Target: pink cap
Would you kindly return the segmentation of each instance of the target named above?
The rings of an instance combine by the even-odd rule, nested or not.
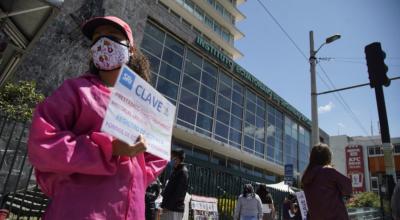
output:
[[[105,16],[103,17],[94,17],[86,21],[81,25],[81,29],[84,35],[90,39],[92,39],[92,36],[96,28],[101,25],[111,25],[115,27],[121,31],[123,33],[124,33],[129,41],[130,45],[134,46],[134,42],[131,28],[130,27],[126,22],[119,18],[114,16]]]

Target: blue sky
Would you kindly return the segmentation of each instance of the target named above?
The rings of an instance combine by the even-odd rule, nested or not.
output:
[[[311,119],[310,94],[310,67],[308,62],[309,50],[309,31],[314,30],[315,49],[322,44],[328,36],[338,33],[342,35],[341,39],[326,45],[318,52],[317,57],[327,57],[334,58],[327,61],[320,61],[320,64],[336,88],[340,88],[369,82],[364,51],[365,46],[374,42],[381,42],[383,50],[387,53],[385,63],[389,66],[388,77],[400,76],[400,0],[341,0],[329,1],[307,0],[298,1],[292,0],[260,0],[272,14],[294,41],[307,58],[300,53],[270,16],[263,9],[257,0],[248,0],[238,8],[246,15],[246,19],[237,23],[238,28],[245,34],[244,38],[235,42],[235,46],[243,53],[245,57],[235,61],[247,70],[304,114]],[[340,92],[347,105],[358,119],[363,128],[357,124],[353,117],[333,94],[322,95],[318,97],[319,115],[319,126],[330,135],[345,134],[351,136],[364,136],[371,133],[371,120],[374,135],[378,135],[378,116],[374,90],[368,86]],[[384,87],[386,105],[391,137],[400,137],[400,80],[394,80],[389,87]],[[317,84],[318,92],[330,90],[319,77],[317,77]],[[317,72],[325,82],[329,83],[321,68],[317,67]]]

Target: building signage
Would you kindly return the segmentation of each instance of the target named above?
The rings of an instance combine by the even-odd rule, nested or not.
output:
[[[363,149],[361,145],[348,145],[350,146],[346,146],[345,150],[346,158],[347,175],[351,180],[352,184],[353,192],[357,193],[358,192],[364,192],[365,190],[364,170]]]
[[[215,57],[218,61],[224,65],[232,72],[238,75],[243,79],[249,82],[257,88],[264,92],[265,95],[279,106],[285,109],[290,112],[297,117],[297,119],[311,126],[310,120],[292,106],[282,98],[255,77],[242,67],[212,45],[203,38],[201,36],[197,36],[196,40],[196,44],[200,46],[204,50],[208,53]]]
[[[294,175],[293,164],[285,164],[284,169],[284,183],[287,185],[292,186],[293,184],[293,177]]]
[[[122,66],[117,81],[112,91],[104,120],[102,125],[101,130],[131,145],[135,143],[139,134],[143,135],[147,142],[147,152],[151,153],[169,161],[170,157],[170,151],[172,132],[175,113],[175,106],[169,102],[166,98],[133,71],[126,66]]]

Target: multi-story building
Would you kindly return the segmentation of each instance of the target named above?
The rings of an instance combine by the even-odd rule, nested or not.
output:
[[[241,172],[267,182],[275,182],[281,179],[284,173],[284,164],[292,164],[298,176],[307,166],[310,147],[310,120],[234,61],[244,55],[235,47],[234,42],[245,36],[235,25],[246,17],[238,9],[238,5],[243,4],[245,0],[117,0],[73,0],[65,1],[60,13],[49,26],[24,60],[14,75],[19,79],[41,79],[39,87],[48,93],[55,88],[66,78],[76,76],[87,68],[87,64],[81,62],[86,59],[88,46],[79,33],[79,19],[101,14],[120,16],[132,26],[136,43],[151,62],[152,85],[177,107],[173,137],[173,148],[180,146],[187,152],[189,163],[213,164],[236,172]],[[329,143],[329,136],[321,130],[321,139]]]
[[[355,172],[362,174],[353,179],[353,188],[360,188],[360,191],[371,191],[378,192],[378,186],[379,176],[385,174],[384,156],[383,155],[382,144],[380,136],[361,136],[351,137],[344,135],[330,136],[330,144],[333,154],[333,163],[336,169],[345,175],[352,177],[355,169]],[[400,137],[391,138],[391,142],[393,146],[393,155],[397,179],[400,179]],[[354,187],[358,183],[359,183],[359,187]]]

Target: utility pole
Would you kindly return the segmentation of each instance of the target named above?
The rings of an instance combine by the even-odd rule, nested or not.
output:
[[[317,60],[316,55],[321,48],[326,44],[328,44],[336,40],[340,39],[341,36],[338,34],[333,35],[327,38],[323,44],[322,43],[316,51],[314,48],[314,38],[313,31],[309,31],[310,49],[310,57],[309,57],[311,80],[311,99],[312,127],[311,131],[312,135],[312,146],[318,145],[320,142],[319,136],[318,115],[317,95],[316,74],[316,68]]]
[[[309,60],[310,64],[311,82],[311,99],[312,127],[311,131],[312,135],[312,146],[318,145],[320,143],[319,136],[318,115],[317,103],[317,99],[316,76],[316,52],[314,49],[314,40],[313,31],[309,31],[310,49],[310,56]]]

